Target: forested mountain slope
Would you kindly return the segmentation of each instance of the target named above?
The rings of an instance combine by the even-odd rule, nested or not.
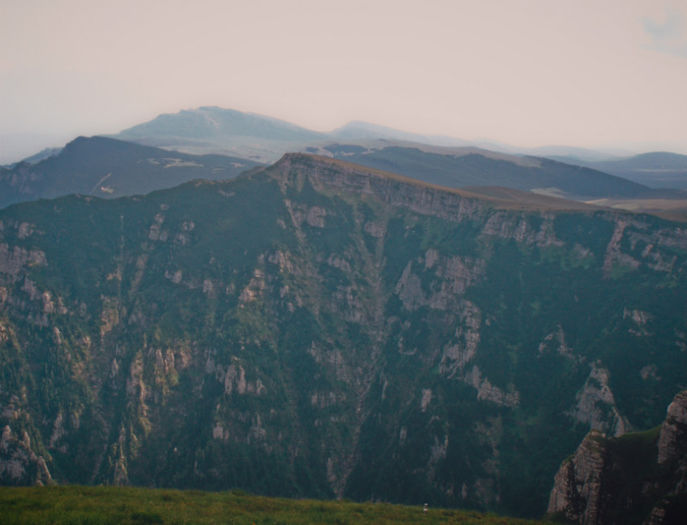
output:
[[[591,427],[612,435],[658,425],[672,396],[687,383],[687,229],[650,216],[587,209],[576,203],[507,201],[428,185],[340,161],[304,155],[286,155],[277,165],[226,182],[197,181],[142,197],[107,200],[75,196],[11,206],[0,212],[0,477],[3,483],[63,482],[128,484],[219,489],[238,487],[266,494],[383,500],[496,509],[522,515],[543,515],[555,470]]]

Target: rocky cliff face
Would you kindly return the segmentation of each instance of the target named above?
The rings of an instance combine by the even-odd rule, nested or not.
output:
[[[668,408],[666,419],[658,429],[641,434],[628,434],[621,438],[609,438],[594,430],[586,436],[572,457],[564,461],[555,477],[554,485],[549,498],[548,512],[553,516],[585,525],[632,523],[661,524],[684,523],[687,495],[687,390],[677,394]]]
[[[3,430],[0,439],[0,482],[4,485],[38,485],[49,484],[53,481],[43,456],[38,456],[32,448],[30,438],[26,430],[19,436],[14,435],[10,426],[6,425]]]
[[[271,168],[228,182],[198,182],[141,197],[106,201],[78,197],[24,204],[0,212],[0,428],[10,428],[0,456],[1,471],[25,473],[2,482],[113,483],[217,489],[236,487],[269,494],[373,499],[488,508],[526,515],[543,514],[552,475],[589,429],[615,434],[659,424],[672,393],[687,380],[686,229],[652,217],[561,209],[482,199],[328,159],[291,154]]]
[[[687,464],[687,455],[685,454],[687,446],[687,391],[683,391],[678,394],[668,408],[666,419],[662,425],[658,443],[658,464],[664,464],[677,461],[681,463],[683,467]],[[687,486],[678,486],[677,490],[686,490]]]
[[[599,523],[599,509],[601,498],[601,480],[606,453],[604,435],[593,429],[584,439],[572,457],[564,462],[555,477],[554,486],[550,495],[548,509],[549,513],[564,512],[565,518],[575,521],[592,524]]]

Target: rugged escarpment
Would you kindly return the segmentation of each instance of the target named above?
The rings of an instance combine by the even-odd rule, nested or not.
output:
[[[687,505],[687,391],[681,391],[668,407],[666,419],[659,428],[644,433],[628,434],[619,438],[609,438],[596,431],[590,432],[584,439],[573,456],[564,461],[555,477],[554,486],[550,495],[548,512],[556,517],[587,525],[598,524],[629,524],[633,523],[660,524],[683,524]]]
[[[659,424],[672,394],[687,380],[687,278],[687,231],[681,226],[652,217],[530,203],[477,198],[474,194],[444,190],[346,163],[292,154],[270,168],[226,182],[195,182],[142,197],[111,200],[71,197],[14,206],[0,212],[0,426],[9,429],[4,466],[22,456],[24,478],[3,478],[4,483],[48,482],[39,458],[55,482],[246,489],[267,494],[345,497],[488,508],[526,515],[543,514],[554,471],[590,429],[615,435]]]
[[[556,475],[553,488],[550,496],[548,510],[550,512],[564,512],[566,518],[579,521],[583,523],[598,523],[598,515],[601,486],[601,476],[604,466],[605,454],[604,435],[594,429],[585,438],[576,451],[573,457],[565,461]]]

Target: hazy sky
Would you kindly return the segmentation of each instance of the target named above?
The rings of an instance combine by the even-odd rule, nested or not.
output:
[[[486,138],[521,146],[560,144],[597,148],[666,149],[687,153],[687,1],[635,0],[382,1],[368,0],[134,1],[0,0],[0,163],[81,134],[111,133],[166,113],[208,104],[265,114],[319,130],[330,130],[350,120],[363,120],[420,133],[449,135],[466,139]]]

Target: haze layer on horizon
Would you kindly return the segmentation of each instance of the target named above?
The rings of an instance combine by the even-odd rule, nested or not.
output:
[[[207,0],[191,3],[177,0],[97,2],[69,0],[4,0],[0,5],[0,164],[83,134],[113,133],[164,113],[208,104],[274,116],[315,130],[328,131],[352,120],[362,120],[418,133],[447,135],[468,140],[486,139],[526,147],[560,144],[580,147],[634,151],[661,149],[687,153],[685,87],[687,83],[687,8],[683,2],[668,0],[625,0],[554,2],[548,0],[478,1],[396,1],[260,0],[241,2]]]

